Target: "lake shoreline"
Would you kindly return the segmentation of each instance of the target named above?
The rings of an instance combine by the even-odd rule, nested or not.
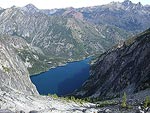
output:
[[[34,76],[38,76],[38,75],[46,72],[50,70],[50,69],[54,69],[58,67],[63,67],[70,63],[79,62],[83,60],[88,59],[90,57],[91,57],[91,61],[92,61],[92,57],[95,55],[90,55],[92,56],[85,57],[82,59],[80,59],[72,61],[68,61],[65,63],[63,63],[57,66],[50,67],[48,70],[39,72],[40,73],[36,73],[32,75],[28,75],[31,77]]]
[[[30,76],[30,78],[32,82],[36,87],[39,93],[40,94],[44,95],[51,94],[58,94],[56,95],[61,96],[66,95],[71,93],[76,89],[80,88],[85,81],[87,80],[90,75],[89,71],[90,69],[90,64],[92,57],[88,57],[82,60],[71,62],[69,62],[62,66],[63,65],[55,67],[57,68],[52,68],[47,71],[40,74],[34,75],[35,76]]]

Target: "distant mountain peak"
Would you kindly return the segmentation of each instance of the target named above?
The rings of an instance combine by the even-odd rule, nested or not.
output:
[[[39,9],[32,4],[27,4],[27,5],[21,8],[21,9],[30,13],[40,12],[39,11]]]
[[[0,10],[3,10],[2,6],[1,8],[0,6]]]
[[[129,0],[124,0],[124,2],[132,2]]]
[[[129,0],[124,0],[126,1],[122,2],[123,5],[128,6],[133,5],[133,3]]]
[[[142,7],[143,5],[142,6],[141,2],[139,2],[136,4],[138,7]]]
[[[14,5],[10,8],[16,8],[16,6]]]
[[[29,9],[39,9],[32,4],[28,4],[25,6],[23,6]]]

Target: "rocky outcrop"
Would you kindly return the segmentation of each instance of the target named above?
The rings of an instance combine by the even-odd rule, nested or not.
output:
[[[19,92],[13,89],[9,90],[9,92],[5,91],[1,91],[1,88],[0,91],[0,113],[91,113],[96,112],[99,110],[95,109],[95,104],[89,103],[82,103],[84,104],[74,102],[74,101],[63,99],[65,98],[54,98],[53,96],[49,96],[33,95],[29,95],[29,91],[26,93]]]
[[[93,63],[95,64],[92,64],[90,73],[91,75],[87,81],[85,82],[80,90],[76,92],[76,96],[80,96],[83,97],[87,96],[94,97],[98,97],[109,98],[116,97],[120,96],[124,91],[128,94],[132,94],[145,89],[150,88],[150,37],[150,29],[149,29],[144,32],[130,39],[123,43],[118,45],[112,49],[106,52],[99,57],[97,58],[96,62]]]
[[[9,36],[5,35],[1,35],[0,38],[0,90],[4,91],[9,92],[9,90],[13,89],[29,94],[38,94],[38,93],[35,87],[30,80],[28,71],[25,65],[25,64],[20,58],[17,54],[16,49],[21,49],[27,47],[28,45],[25,40],[21,39],[23,38]]]
[[[129,104],[134,108],[132,109],[121,109],[120,106],[120,99],[108,100],[108,102],[116,102],[117,104],[109,106],[110,105],[100,108],[102,107],[96,107],[96,104],[88,103],[82,103],[84,104],[74,102],[74,101],[64,99],[63,97],[57,98],[52,97],[54,96],[48,96],[34,95],[30,95],[18,92],[17,92],[12,89],[12,90],[9,91],[9,93],[0,90],[0,113],[42,113],[106,113],[109,111],[112,113],[119,113],[123,112],[134,113],[138,113],[135,111],[145,111],[141,109],[137,109],[140,108],[140,103],[142,103],[146,96],[147,96],[150,94],[150,90],[145,90],[133,95],[128,96],[128,98],[127,103],[131,103]],[[97,103],[99,103],[99,104],[103,103],[103,101]]]

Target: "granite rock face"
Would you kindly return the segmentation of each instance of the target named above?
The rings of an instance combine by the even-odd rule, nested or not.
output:
[[[87,81],[85,82],[80,90],[76,92],[76,96],[80,96],[83,97],[87,96],[96,97],[102,97],[107,98],[116,97],[120,96],[124,91],[128,94],[132,94],[145,89],[150,88],[150,37],[150,29],[149,29],[144,32],[132,38],[121,44],[119,44],[115,47],[106,52],[99,57],[98,57],[96,61],[92,64],[90,73],[91,75]]]
[[[17,54],[16,49],[20,49],[28,46],[27,42],[21,38],[17,37],[14,37],[5,35],[1,35],[0,38],[0,90],[9,92],[9,90],[14,89],[25,93],[32,94],[38,94],[38,93],[35,87],[32,83],[29,77],[29,74],[27,69],[24,63]]]
[[[86,103],[82,104],[71,101],[67,101],[63,99],[59,98],[55,98],[51,96],[32,95],[29,95],[27,92],[26,94],[21,92],[19,92],[13,89],[9,90],[9,92],[3,91],[2,92],[0,88],[0,113],[35,113],[85,113],[84,110],[89,111],[91,112],[85,112],[87,113],[91,113],[99,111],[93,107],[95,107],[95,104],[90,103]]]

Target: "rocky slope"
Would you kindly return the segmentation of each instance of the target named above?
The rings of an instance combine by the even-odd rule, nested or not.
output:
[[[22,8],[12,7],[2,12],[0,16],[0,22],[1,20],[0,29],[1,27],[0,33],[3,34],[15,35],[19,36],[23,38],[29,43],[32,45],[39,47],[43,50],[44,53],[50,57],[59,57],[64,56],[63,59],[70,58],[74,59],[78,59],[86,56],[87,55],[91,55],[96,52],[99,51],[103,52],[107,49],[108,49],[107,45],[111,46],[115,43],[121,40],[122,40],[128,36],[128,33],[115,27],[104,26],[101,30],[101,32],[99,32],[100,30],[95,26],[84,21],[74,18],[59,16],[48,16],[38,10],[33,6],[31,8],[31,5],[28,5]],[[109,37],[110,38],[107,34],[108,33],[103,33],[107,28],[107,27],[113,30],[115,34],[111,36],[113,37],[110,41]],[[110,33],[109,29],[107,32]],[[114,38],[117,37],[119,38]]]
[[[150,29],[149,29],[144,32],[132,38],[121,44],[119,44],[115,47],[106,52],[99,57],[97,59],[92,65],[90,73],[91,75],[87,81],[85,82],[80,90],[76,92],[76,96],[80,96],[83,97],[87,96],[94,97],[110,98],[115,97],[119,97],[124,91],[128,94],[133,94],[139,91],[144,90],[148,88],[150,88],[150,48],[149,50],[150,44]]]
[[[14,89],[21,91],[25,93],[32,94],[38,94],[38,93],[35,87],[31,82],[30,80],[28,71],[24,63],[17,54],[16,51],[16,49],[21,49],[27,46],[28,46],[25,40],[21,39],[23,38],[9,36],[5,35],[6,36],[2,35],[0,37],[0,90],[4,91],[9,92],[9,90]]]
[[[74,101],[67,101],[63,99],[59,98],[55,98],[50,96],[46,96],[34,95],[25,94],[21,92],[16,91],[12,89],[8,92],[10,93],[3,91],[0,90],[0,113],[33,113],[31,112],[36,113],[83,113],[83,111],[87,111],[84,113],[89,113],[96,112],[99,110],[94,109],[95,104],[87,103],[83,104],[72,102]]]
[[[16,7],[14,6],[10,8],[5,9],[1,8],[0,11],[0,34],[5,34],[22,37],[24,39],[32,46],[40,48],[43,54],[38,56],[41,62],[38,62],[38,64],[42,65],[39,71],[36,70],[37,66],[36,60],[30,62],[32,65],[32,67],[28,67],[30,74],[40,73],[39,72],[44,71],[51,67],[55,67],[56,66],[61,65],[69,61],[79,60],[91,55],[99,53],[100,54],[110,48],[115,44],[121,41],[126,39],[133,34],[142,31],[147,28],[150,24],[149,20],[150,16],[149,17],[150,6],[144,6],[140,3],[135,4],[128,0],[123,1],[125,2],[112,2],[112,3],[100,6],[80,8],[78,9],[73,8],[59,9],[45,10],[41,10],[37,8],[33,5],[29,4],[23,7]],[[27,51],[23,51],[21,57],[24,56],[23,61],[29,57]],[[35,56],[30,52],[29,52],[30,56]]]
[[[128,110],[124,109],[120,109],[120,99],[118,99],[112,100],[118,103],[113,106],[106,106],[102,108],[97,107],[96,104],[86,103],[81,104],[73,101],[64,99],[65,98],[60,98],[52,96],[39,96],[35,88],[29,79],[29,74],[27,70],[25,65],[30,65],[29,62],[23,63],[17,53],[26,48],[26,49],[31,51],[30,47],[26,41],[19,37],[14,36],[2,35],[0,37],[0,50],[1,48],[0,55],[0,87],[0,113],[15,113],[13,112],[22,113],[33,113],[31,112],[38,113],[90,113],[102,113],[107,112],[118,113],[123,112],[134,113],[138,110],[137,105],[141,105],[139,104],[144,101],[145,96],[149,95],[149,90],[142,91],[136,94],[131,96],[128,101],[133,103],[134,108]],[[141,43],[146,46],[143,47],[148,47],[149,41],[150,30],[148,30],[140,36],[139,37],[134,39],[135,43],[129,45],[132,45],[132,46],[127,49],[132,48],[133,45],[138,45],[138,47],[147,51],[148,49],[140,47]],[[149,81],[144,84],[147,86],[142,85],[144,89],[150,86],[148,85],[150,84],[146,85],[146,84],[150,82]],[[37,49],[36,47],[36,49],[32,46],[32,50],[34,49],[33,53],[35,54]],[[124,50],[125,48],[123,49],[116,49],[119,51]],[[147,45],[145,45],[145,40],[147,41]],[[145,78],[144,80],[148,80],[150,79]],[[104,102],[99,102],[99,104],[103,103]],[[135,100],[138,98],[138,101]],[[148,59],[147,62],[148,64]]]
[[[68,100],[66,101],[65,99],[61,98],[55,98],[51,96],[47,96],[31,95],[22,93],[14,90],[10,90],[9,93],[4,91],[1,91],[0,89],[0,113],[137,113],[144,112],[144,111],[138,108],[140,104],[141,103],[142,103],[146,96],[149,95],[150,91],[150,90],[142,91],[136,94],[128,96],[127,102],[130,103],[130,107],[132,104],[133,108],[131,109],[126,109],[120,108],[121,104],[120,106],[121,99],[108,100],[108,102],[115,102],[118,104],[112,105],[107,105],[103,107],[96,107],[96,104],[88,103],[82,103],[84,104],[73,102],[75,101]],[[104,103],[105,102],[101,101],[100,102],[96,102],[100,104]],[[150,112],[146,112],[144,113],[148,113]]]
[[[67,100],[63,99],[55,98],[52,96],[40,96],[37,91],[35,87],[32,83],[29,77],[29,72],[28,74],[27,66],[33,66],[27,61],[31,58],[26,59],[26,62],[23,62],[18,54],[19,53],[23,50],[26,50],[33,53],[34,57],[39,57],[35,55],[37,50],[40,51],[39,48],[37,48],[29,46],[27,42],[23,39],[19,37],[15,36],[1,35],[0,38],[0,113],[15,113],[13,112],[22,113],[27,113],[31,111],[33,112],[44,113],[68,113],[73,112],[82,113],[83,110],[88,112],[92,112],[97,111],[97,110],[93,108],[94,104],[86,103],[82,104]],[[40,54],[42,53],[37,53]]]

